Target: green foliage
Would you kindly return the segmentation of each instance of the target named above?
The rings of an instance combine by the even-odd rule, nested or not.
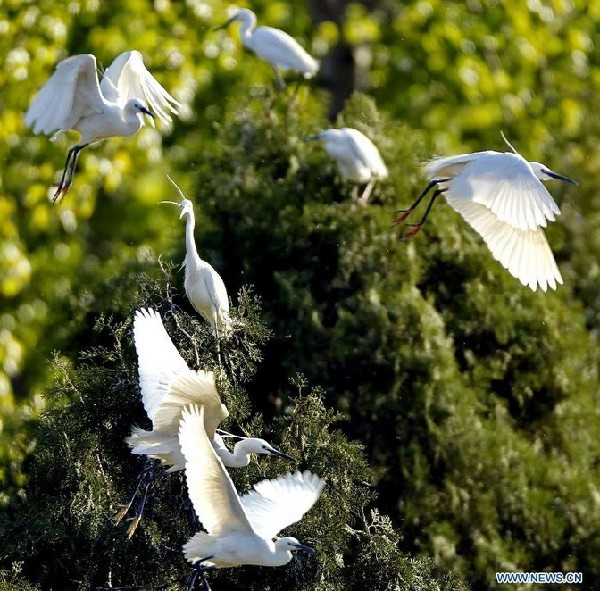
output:
[[[148,421],[141,408],[129,319],[109,321],[101,315],[95,329],[100,343],[82,352],[82,360],[73,368],[57,358],[54,363],[55,384],[47,393],[46,410],[35,428],[36,446],[28,471],[30,479],[22,499],[15,500],[0,518],[0,554],[8,564],[19,564],[25,577],[46,589],[155,588],[180,589],[190,571],[179,548],[193,533],[192,511],[181,472],[155,480],[142,520],[131,541],[126,538],[124,525],[115,526],[111,518],[135,486],[137,473],[145,462],[131,455],[124,440],[133,424],[145,425]],[[388,519],[373,511],[369,522],[364,517],[367,504],[375,500],[362,445],[350,442],[334,425],[344,417],[325,407],[318,389],[304,394],[305,382],[299,377],[286,410],[273,424],[268,435],[273,444],[298,458],[298,469],[310,469],[326,479],[327,488],[317,504],[293,530],[294,535],[317,548],[317,557],[300,556],[286,569],[247,567],[218,571],[209,575],[214,590],[233,588],[279,590],[288,589],[307,590],[360,589],[366,580],[381,581],[380,589],[415,589],[406,583],[416,576],[422,582],[419,589],[461,589],[459,581],[443,586],[446,577],[434,573],[426,561],[412,561],[398,552],[398,536]],[[230,411],[229,426],[257,436],[267,429],[258,414],[249,419],[249,403],[241,386],[255,373],[258,348],[268,334],[259,321],[258,301],[244,290],[233,313],[235,335],[222,343],[221,354],[227,369],[219,378],[220,390]],[[216,351],[208,326],[174,306],[167,275],[162,284],[139,274],[136,298],[163,310],[166,327],[189,364],[198,356],[202,367],[214,367]],[[278,476],[290,466],[284,460],[264,458],[253,461],[247,469],[230,471],[238,490],[245,491],[259,479]]]
[[[190,364],[197,363],[191,333],[203,367],[217,366],[212,338],[181,296],[181,278],[172,266],[183,258],[183,229],[174,209],[155,205],[174,194],[163,173],[170,172],[196,204],[199,252],[221,272],[231,293],[238,293],[238,328],[223,354],[226,372],[219,385],[232,413],[231,425],[255,433],[263,431],[302,452],[356,497],[356,503],[326,495],[320,501],[341,525],[300,569],[259,573],[265,589],[304,584],[309,588],[461,588],[435,568],[455,568],[477,589],[491,588],[494,570],[581,570],[587,582],[598,579],[598,454],[599,202],[600,162],[597,148],[600,120],[592,107],[598,93],[598,2],[453,2],[434,0],[345,4],[341,31],[329,20],[313,27],[305,3],[253,1],[260,22],[286,29],[321,59],[343,34],[361,64],[370,63],[366,84],[376,101],[355,94],[335,122],[365,131],[381,149],[391,179],[377,185],[367,209],[350,204],[350,191],[321,147],[302,139],[326,126],[327,96],[314,86],[301,88],[295,105],[273,94],[270,68],[241,46],[236,30],[211,31],[227,17],[222,2],[46,0],[40,3],[10,1],[0,4],[0,186],[0,479],[4,526],[21,535],[6,555],[24,562],[24,572],[1,571],[0,584],[25,589],[37,556],[40,580],[72,580],[140,584],[160,575],[165,586],[182,584],[186,568],[179,553],[186,502],[181,480],[158,481],[151,507],[131,545],[108,519],[131,490],[133,463],[122,441],[132,421],[143,424],[128,328],[132,309],[151,304],[167,317],[168,328]],[[523,154],[581,181],[577,190],[552,186],[563,215],[547,232],[566,283],[554,293],[533,294],[504,272],[458,215],[439,203],[421,236],[402,244],[391,225],[394,209],[408,205],[423,185],[419,164],[432,155],[501,148],[500,128]],[[110,140],[83,152],[72,192],[56,208],[47,200],[73,134],[52,143],[25,130],[21,114],[60,58],[92,51],[105,66],[121,51],[136,47],[151,70],[186,106],[171,130],[145,129],[134,138]],[[310,542],[325,525],[318,504],[299,527]],[[296,395],[288,380],[299,372],[323,389],[316,395]],[[317,445],[334,446],[337,461],[356,481],[332,473]],[[306,447],[288,428],[303,415],[316,447]],[[237,482],[241,488],[282,464],[258,463]],[[362,479],[378,489],[377,505],[392,521],[361,507],[371,496]],[[254,568],[217,575],[215,586],[253,577]],[[406,559],[397,546],[432,557]],[[266,328],[258,316],[256,300],[261,300]],[[166,509],[166,500],[175,498],[178,510]],[[344,438],[362,441],[361,453]],[[283,413],[274,424],[261,418]],[[61,456],[74,465],[59,466]]]

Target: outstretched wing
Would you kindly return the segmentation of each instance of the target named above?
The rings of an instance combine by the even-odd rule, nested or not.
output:
[[[560,211],[554,200],[545,187],[536,176],[529,163],[518,154],[491,152],[479,153],[479,157],[472,159],[452,181],[449,186],[447,196],[465,199],[483,205],[493,212],[499,220],[523,231],[547,226],[547,220],[554,221],[556,216]]]
[[[41,133],[50,134],[57,130],[70,130],[82,117],[95,113],[102,113],[105,103],[98,82],[95,57],[90,54],[83,54],[70,57],[62,61],[57,65],[54,73],[37,94],[25,116],[26,125],[33,128],[34,133]]]
[[[155,310],[150,308],[137,311],[134,320],[134,337],[138,358],[138,369],[143,403],[147,414],[154,424],[152,429],[177,433],[182,408],[189,403],[199,403],[205,405],[205,428],[210,438],[223,419],[228,416],[227,408],[223,405],[216,389],[213,371],[190,370],[171,340],[163,325],[161,317]]]
[[[138,358],[138,369],[143,403],[148,417],[154,422],[159,408],[168,391],[170,385],[177,376],[186,376],[191,373],[186,363],[174,345],[165,329],[160,314],[150,308],[138,310],[135,315],[134,322],[134,337]]]
[[[171,123],[170,113],[177,114],[177,108],[180,103],[164,89],[145,67],[142,56],[139,51],[133,50],[119,55],[105,71],[100,87],[107,98],[124,103],[131,98],[144,99],[152,111],[165,123]]]
[[[248,519],[254,531],[260,536],[267,539],[272,538],[287,526],[300,520],[318,499],[325,485],[323,480],[309,471],[292,473],[274,479],[263,480],[254,485],[254,489],[241,497],[241,503]]]
[[[356,129],[350,128],[344,128],[343,130],[348,140],[348,145],[354,154],[371,172],[374,177],[381,179],[386,178],[388,174],[387,168],[377,148],[369,138]]]
[[[502,221],[487,207],[467,200],[446,196],[447,201],[483,238],[495,259],[499,261],[513,276],[520,280],[523,285],[528,285],[534,292],[538,286],[544,291],[549,287],[556,290],[556,283],[563,283],[562,277],[554,259],[552,252],[542,229],[538,228],[534,230],[522,230]]]
[[[227,472],[212,446],[204,430],[204,406],[190,405],[183,410],[179,430],[179,440],[182,452],[186,460],[186,476],[188,492],[198,518],[210,535],[219,536],[235,533],[254,534],[252,528],[245,514],[234,486]]]

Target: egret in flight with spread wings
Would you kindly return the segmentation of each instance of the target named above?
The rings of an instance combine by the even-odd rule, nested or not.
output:
[[[54,134],[53,139],[63,132],[76,129],[81,135],[79,143],[69,150],[60,181],[53,198],[54,203],[67,193],[72,183],[78,157],[81,150],[93,142],[110,137],[128,137],[134,135],[144,124],[143,114],[158,118],[165,123],[171,122],[170,113],[177,113],[178,102],[161,86],[145,67],[141,54],[137,51],[129,51],[119,55],[105,72],[99,84],[95,56],[90,54],[75,55],[62,61],[57,65],[54,73],[36,96],[25,116],[25,122],[35,133]]]
[[[237,492],[221,460],[214,451],[202,426],[204,422],[204,408],[191,405],[184,409],[180,423],[179,437],[181,448],[186,460],[186,477],[189,496],[199,520],[206,531],[198,532],[183,546],[185,558],[196,565],[196,574],[208,569],[230,567],[245,564],[268,566],[282,566],[290,561],[294,550],[314,551],[293,537],[279,537],[273,543],[273,538],[283,529],[300,520],[318,499],[325,485],[324,481],[310,471],[290,473],[274,479],[263,480],[254,485],[254,489],[240,497]]]
[[[278,29],[265,26],[256,27],[257,17],[250,9],[242,8],[235,13],[227,22],[216,28],[221,29],[227,27],[230,23],[238,21],[242,23],[240,33],[243,44],[250,49],[259,57],[271,65],[276,75],[279,87],[281,90],[285,86],[279,70],[298,72],[305,78],[312,78],[318,70],[319,66],[318,62],[304,50],[296,40],[286,33]]]
[[[225,285],[220,275],[210,264],[199,257],[197,250],[194,236],[195,222],[193,203],[185,197],[179,188],[172,179],[168,177],[180,193],[182,201],[178,203],[169,201],[162,202],[176,205],[181,208],[180,219],[186,216],[186,255],[183,265],[185,269],[185,280],[184,284],[187,297],[195,310],[209,322],[216,338],[227,335],[231,322],[229,315],[229,299]]]
[[[134,454],[159,459],[163,465],[168,465],[167,473],[184,469],[185,463],[178,440],[179,418],[185,405],[191,403],[203,404],[204,410],[204,430],[214,449],[226,466],[238,468],[248,466],[251,453],[271,455],[294,461],[292,457],[274,448],[262,438],[241,437],[231,453],[216,430],[220,423],[229,414],[216,389],[213,371],[190,370],[171,340],[163,325],[161,317],[154,309],[137,310],[134,320],[134,337],[138,358],[138,372],[143,405],[153,426],[151,431],[134,426],[131,435],[126,441]],[[117,523],[121,521],[131,506],[141,485],[147,489],[155,477],[151,472],[143,471],[133,496],[115,517]],[[145,491],[137,513],[130,527],[130,537],[133,533],[141,516],[146,496]]]
[[[327,129],[306,139],[322,141],[326,152],[336,160],[339,173],[341,177],[349,181],[360,184],[367,183],[358,202],[363,204],[367,202],[376,180],[388,178],[388,170],[377,148],[370,139],[358,130],[351,128],[343,128],[341,129]]]
[[[494,257],[515,277],[534,291],[539,287],[544,292],[549,287],[553,289],[563,281],[544,233],[543,228],[561,212],[554,200],[541,181],[556,179],[576,184],[574,180],[554,172],[542,163],[527,161],[505,140],[513,152],[485,151],[435,159],[426,165],[425,173],[430,182],[414,203],[397,218],[396,223],[404,221],[433,188],[427,208],[419,223],[413,225],[413,229],[404,235],[405,239],[414,236],[423,226],[436,199],[443,194],[450,205],[481,235]]]

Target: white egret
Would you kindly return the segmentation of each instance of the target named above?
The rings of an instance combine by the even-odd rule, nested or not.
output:
[[[435,188],[420,222],[412,225],[413,229],[404,235],[404,239],[414,236],[424,224],[437,197],[444,193],[447,202],[481,235],[494,257],[515,277],[534,291],[539,287],[544,292],[549,287],[556,290],[556,284],[564,282],[542,229],[560,213],[558,206],[541,181],[556,179],[576,184],[574,180],[554,172],[540,162],[528,162],[506,141],[513,152],[486,151],[434,159],[425,166],[425,173],[430,182],[414,203],[397,218],[396,224],[404,221],[429,192]]]
[[[169,473],[184,469],[185,463],[178,440],[179,419],[185,404],[200,403],[204,408],[204,430],[219,457],[229,467],[241,468],[249,464],[251,453],[271,455],[294,461],[292,457],[274,448],[262,438],[242,438],[234,447],[233,453],[229,451],[216,429],[229,414],[216,389],[213,371],[190,370],[165,330],[160,314],[151,308],[137,311],[134,320],[134,337],[138,358],[138,372],[143,405],[153,425],[152,431],[133,426],[131,435],[126,440],[133,454],[159,459],[162,464],[171,466],[165,471]],[[117,523],[124,517],[133,502],[140,486],[144,485],[146,489],[155,478],[151,473],[144,471],[132,498],[114,518]],[[130,528],[131,536],[139,521],[145,500],[145,493],[138,513]]]
[[[349,181],[360,184],[368,183],[358,201],[363,204],[367,202],[375,182],[379,179],[385,179],[388,175],[388,170],[377,148],[370,139],[361,132],[352,128],[343,128],[341,129],[327,129],[314,136],[310,136],[306,139],[322,141],[326,152],[336,160],[339,173],[341,177]]]
[[[223,568],[246,564],[269,566],[282,566],[290,561],[294,550],[314,551],[291,537],[282,537],[272,540],[282,529],[300,520],[318,499],[325,485],[324,481],[309,471],[292,473],[270,480],[263,480],[254,485],[254,489],[240,497],[237,492],[222,462],[215,452],[202,426],[204,422],[204,408],[191,405],[184,409],[180,423],[179,438],[182,451],[186,459],[186,475],[188,492],[198,518],[206,531],[198,532],[183,546],[185,558],[196,565],[196,573],[212,568]]]
[[[187,297],[194,308],[201,315],[210,323],[215,337],[226,336],[231,324],[231,320],[229,316],[229,300],[226,287],[219,273],[206,261],[198,256],[194,235],[195,219],[192,202],[186,198],[173,180],[168,177],[180,193],[183,200],[179,203],[168,201],[161,202],[176,205],[181,208],[180,219],[187,215],[186,226],[186,255],[183,265],[185,269],[185,280],[184,284]]]
[[[120,54],[105,71],[101,82],[98,81],[95,56],[90,54],[74,55],[62,61],[57,65],[54,73],[37,94],[25,116],[25,122],[36,133],[53,134],[53,140],[61,133],[70,130],[78,130],[81,136],[79,143],[69,150],[62,176],[53,198],[54,203],[67,193],[72,183],[78,157],[81,150],[92,143],[108,137],[128,137],[134,135],[144,124],[143,113],[166,123],[171,121],[170,113],[177,113],[178,102],[161,86],[145,67],[141,54],[135,50]]]
[[[286,33],[278,29],[265,26],[256,27],[257,17],[250,9],[242,8],[235,13],[228,21],[215,29],[221,29],[226,27],[230,24],[238,21],[242,23],[240,33],[243,44],[250,49],[259,57],[270,64],[275,72],[280,90],[285,86],[279,70],[299,72],[305,78],[312,78],[318,70],[319,66],[318,62],[302,48],[296,40]]]

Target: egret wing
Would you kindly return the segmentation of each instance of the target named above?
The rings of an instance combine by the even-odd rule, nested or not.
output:
[[[560,211],[554,200],[545,187],[534,173],[529,163],[518,154],[508,153],[489,153],[470,162],[450,184],[447,195],[474,201],[489,208],[499,220],[521,230],[535,230],[540,226],[545,227],[548,220],[553,221]]]
[[[316,475],[309,471],[292,473],[273,479],[263,480],[255,484],[253,489],[241,497],[241,503],[248,519],[254,531],[260,536],[267,539],[274,537],[283,529],[293,523],[298,522],[317,500],[323,489],[325,482]]]
[[[42,133],[49,134],[57,130],[70,130],[82,117],[95,113],[102,113],[105,103],[100,90],[96,70],[96,58],[91,54],[82,54],[70,57],[62,61],[57,65],[54,73],[37,94],[25,116],[26,125],[33,128],[34,133]]]
[[[176,432],[182,410],[187,404],[194,403],[202,404],[204,408],[204,427],[209,437],[213,436],[215,430],[219,425],[229,414],[227,408],[221,403],[221,399],[216,389],[213,371],[194,371],[188,370],[187,373],[175,376],[168,385],[152,418],[154,430],[171,431]]]
[[[226,287],[219,273],[211,266],[211,272],[204,274],[205,283],[212,302],[216,309],[221,313],[229,314],[229,300]]]
[[[172,342],[164,327],[161,317],[155,310],[149,308],[136,311],[134,322],[134,339],[138,357],[138,370],[143,403],[148,417],[154,422],[156,416],[160,406],[169,391],[169,387],[175,377],[189,375],[191,371]]]
[[[220,536],[238,532],[250,535],[254,533],[245,513],[234,486],[220,459],[215,452],[204,430],[204,406],[190,405],[183,410],[179,430],[179,440],[182,452],[186,460],[186,476],[188,492],[198,518],[210,535]]]
[[[105,71],[101,87],[106,96],[114,96],[114,89],[116,89],[119,102],[125,102],[131,98],[144,99],[153,112],[165,123],[171,123],[170,113],[177,114],[178,101],[165,90],[145,67],[140,51],[133,50],[119,55]]]
[[[349,145],[356,158],[360,159],[363,163],[371,172],[373,176],[382,179],[387,177],[388,173],[387,168],[377,148],[369,138],[356,129],[350,128],[344,128],[343,130],[348,140]]]
[[[543,292],[549,288],[556,289],[557,283],[562,284],[563,280],[543,231],[539,227],[535,230],[522,230],[498,219],[495,214],[486,207],[477,203],[447,196],[447,201],[483,238],[495,259],[499,261],[512,275],[535,291],[538,285]]]
[[[479,158],[489,154],[498,154],[498,152],[490,151],[456,155],[455,156],[435,158],[425,164],[425,174],[429,180],[450,179],[455,177],[470,163]]]
[[[302,72],[309,77],[315,74],[318,69],[318,62],[304,50],[300,44],[292,37],[281,30],[270,27],[261,26],[256,28],[250,38],[246,43],[248,47],[254,51],[259,57],[283,70],[289,70]]]

